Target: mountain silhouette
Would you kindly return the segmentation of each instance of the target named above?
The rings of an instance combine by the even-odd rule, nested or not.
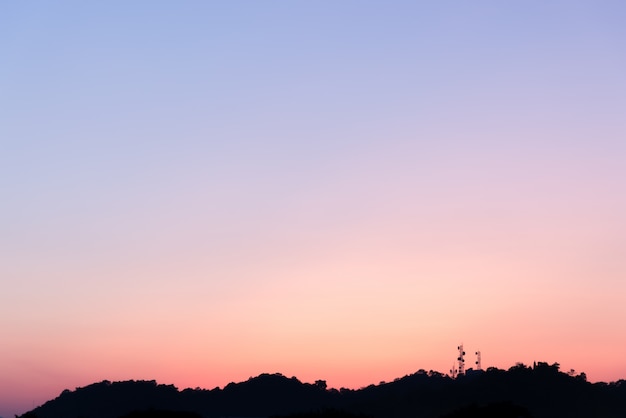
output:
[[[626,381],[589,383],[584,373],[578,374],[560,372],[558,364],[538,363],[532,366],[518,364],[507,370],[492,368],[482,371],[468,370],[466,374],[453,379],[438,372],[422,370],[387,383],[383,382],[356,390],[350,389],[327,389],[325,381],[320,380],[314,383],[304,383],[293,377],[289,378],[279,373],[263,374],[240,383],[230,383],[223,388],[178,390],[175,386],[159,384],[155,381],[98,382],[72,391],[66,389],[56,398],[24,414],[21,418],[200,418],[236,417],[347,418],[357,417],[384,418],[423,417],[427,418],[522,417],[526,418],[569,417],[626,418]]]

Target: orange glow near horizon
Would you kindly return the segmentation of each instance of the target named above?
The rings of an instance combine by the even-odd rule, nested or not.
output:
[[[618,2],[458,2],[454,8],[439,2],[247,2],[245,6],[232,2],[124,2],[60,2],[5,2],[0,17],[0,251],[0,417],[22,413],[66,390],[103,380],[147,379],[181,387],[219,387],[263,373],[279,373],[308,382],[325,379],[330,387],[360,388],[425,369],[447,373],[456,358],[455,347],[463,341],[469,354],[481,349],[484,368],[544,361],[586,373],[591,382],[626,379],[626,303],[626,76],[626,7]]]

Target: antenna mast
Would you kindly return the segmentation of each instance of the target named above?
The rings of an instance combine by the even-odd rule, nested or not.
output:
[[[454,380],[457,376],[457,372],[458,372],[453,362],[452,368],[450,370],[450,375]]]
[[[481,371],[482,370],[481,359],[481,353],[480,351],[476,351],[476,353],[477,359],[475,363],[477,367],[477,370]]]
[[[459,357],[457,358],[458,362],[458,375],[464,375],[465,373],[465,364],[464,355],[466,354],[464,350],[463,349],[463,344],[461,344],[461,345],[457,347],[459,351]]]

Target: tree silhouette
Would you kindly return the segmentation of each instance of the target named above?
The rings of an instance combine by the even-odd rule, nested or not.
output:
[[[583,418],[626,417],[626,381],[607,383],[589,383],[584,372],[577,375],[561,372],[559,364],[539,362],[529,366],[519,363],[507,370],[490,367],[486,371],[468,370],[467,374],[454,379],[437,372],[422,370],[387,383],[372,385],[359,389],[328,389],[325,380],[318,380],[313,383],[304,383],[293,377],[289,378],[281,374],[263,374],[239,383],[230,383],[225,388],[179,390],[171,385],[160,385],[153,381],[99,382],[73,391],[65,390],[55,399],[23,415],[22,418],[109,418],[113,417],[134,418],[184,418],[236,416],[346,417],[365,416],[375,418],[443,417],[447,418],[508,416],[542,418],[554,417]]]

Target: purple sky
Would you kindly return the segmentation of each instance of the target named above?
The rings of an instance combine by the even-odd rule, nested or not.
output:
[[[620,1],[254,2],[32,2],[0,4],[0,416],[10,417],[57,396],[61,391],[101,380],[152,379],[182,387],[213,387],[263,372],[279,372],[306,380],[325,379],[334,387],[358,387],[425,369],[448,371],[459,343],[483,351],[483,365],[507,368],[517,362],[547,361],[588,373],[590,380],[626,379],[626,310],[622,301],[626,286],[626,7]]]

